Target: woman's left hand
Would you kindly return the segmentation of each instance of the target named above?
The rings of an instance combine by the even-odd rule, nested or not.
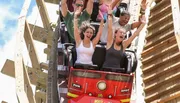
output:
[[[146,19],[145,15],[142,15],[140,19],[141,23],[147,24],[146,23]]]
[[[146,0],[142,0],[141,5],[141,9],[145,11],[148,5],[148,1],[146,4]]]

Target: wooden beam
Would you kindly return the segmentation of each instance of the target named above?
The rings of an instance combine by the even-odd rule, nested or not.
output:
[[[18,29],[16,35],[16,42],[15,59],[15,66],[14,64],[15,68],[15,72],[16,88],[16,92],[18,99],[20,103],[36,103],[35,100],[35,98],[33,96],[32,89],[29,82],[30,82],[28,76],[27,77],[27,72],[24,67],[22,54],[23,48],[23,38],[25,27],[25,22],[27,13],[31,0],[25,0],[22,10],[20,14],[20,17],[18,19]]]
[[[50,53],[50,48],[45,48],[44,51],[45,54],[49,55]]]
[[[34,44],[31,32],[29,26],[29,25],[26,20],[25,25],[24,37],[26,44],[26,46],[29,52],[30,60],[31,58],[32,67],[36,69],[37,70],[41,70],[39,61],[38,57]]]
[[[36,86],[35,94],[36,102],[39,103],[46,103],[46,91],[42,90],[44,89],[38,88]]]
[[[44,99],[42,100],[46,100],[46,92],[44,92],[40,90],[36,90],[36,91],[35,95],[36,93],[37,97]]]
[[[24,81],[25,90],[27,91],[25,91],[27,95],[29,102],[30,103],[36,103],[35,96],[34,96],[32,88],[30,84],[31,84],[30,81],[30,80],[26,66],[25,66],[23,61],[22,60],[24,72],[24,77],[25,83]]]
[[[48,70],[48,68],[49,68],[47,63],[42,63],[44,62],[40,63],[41,68],[46,69],[44,70]]]
[[[50,22],[51,24],[49,17],[48,12],[47,14],[47,9],[45,5],[44,0],[36,0],[37,7],[39,8],[39,13],[40,13],[43,24],[44,28],[49,29],[50,29]]]
[[[26,67],[28,72],[28,76],[30,77],[30,82],[34,85],[38,86],[39,87],[46,88],[47,73],[43,72],[41,72],[38,74],[35,69],[34,69],[30,67]],[[15,74],[14,61],[10,60],[7,59],[1,71],[2,73],[14,78],[15,78]],[[45,64],[44,62],[43,64]]]
[[[180,97],[180,91],[175,94],[171,95],[168,97],[164,99],[162,99],[157,103],[165,103],[174,99]]]
[[[179,49],[180,52],[180,13],[179,0],[171,0],[171,4],[173,17],[174,27],[174,31],[176,39]]]
[[[46,2],[55,4],[59,4],[59,0],[43,0]]]
[[[3,101],[0,103],[9,103],[4,101]]]
[[[46,29],[32,24],[29,24],[30,30],[34,32],[32,32],[33,39],[46,44],[50,45],[53,44],[49,41],[53,39],[49,37],[48,38],[48,33]]]
[[[48,83],[47,88],[47,103],[58,103],[58,98],[59,100],[57,90],[57,52],[58,36],[58,30],[60,26],[61,25],[58,25],[55,30],[55,34],[54,32],[52,43],[52,47],[50,53],[49,65],[48,74],[48,78],[47,80],[48,82],[47,85]]]
[[[46,37],[50,39],[47,39],[48,46],[49,44],[51,47],[52,43],[52,38],[54,33],[52,27],[51,28],[51,24],[47,11],[44,1],[45,0],[36,0],[36,3],[39,8],[39,10],[43,24],[43,25],[46,30],[48,34],[49,35]]]

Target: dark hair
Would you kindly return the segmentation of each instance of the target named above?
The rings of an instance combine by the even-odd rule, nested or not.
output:
[[[117,29],[116,27],[114,33],[117,33],[120,29],[126,31],[126,29],[122,27],[118,27]]]
[[[88,21],[84,21],[84,23],[83,21],[80,27],[80,33],[81,39],[84,39],[84,32],[89,28],[93,30],[93,35],[95,32],[95,28],[91,25],[90,24]]]
[[[120,15],[121,16],[127,15],[130,16],[130,13],[126,10],[125,10],[121,12]]]
[[[76,4],[74,3],[78,0],[73,0],[73,4]],[[84,3],[84,0],[80,0],[83,1]]]

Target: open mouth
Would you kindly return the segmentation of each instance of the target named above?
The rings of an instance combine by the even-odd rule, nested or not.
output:
[[[119,36],[119,37],[123,39],[123,36]]]
[[[85,36],[90,39],[92,37],[89,35]]]

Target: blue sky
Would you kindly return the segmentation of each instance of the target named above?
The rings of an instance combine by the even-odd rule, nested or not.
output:
[[[0,83],[1,81],[0,90],[0,103],[1,103],[2,100],[4,100],[9,103],[18,103],[17,101],[15,85],[15,79],[1,73],[1,69],[2,69],[4,64],[7,59],[14,60],[14,54],[16,46],[16,35],[18,22],[18,18],[20,14],[22,7],[24,3],[24,0],[0,0],[0,45]],[[38,11],[35,0],[31,0],[31,4],[29,10],[28,9],[27,21],[32,24],[39,25],[37,26],[42,26],[42,22],[39,14]],[[34,41],[36,52],[38,56],[39,61],[42,62],[46,63],[46,59],[47,55],[45,53],[44,55],[44,50],[47,46],[48,45],[35,41]],[[47,8],[48,13],[51,13],[50,16],[51,14],[50,18],[51,22],[56,22],[58,17],[56,14],[56,9],[57,11],[59,7],[60,6],[47,3],[45,3]],[[23,50],[22,52],[25,66],[26,65],[31,66],[31,63],[25,43],[23,45]]]
[[[18,18],[22,8],[24,1],[25,0],[0,0],[0,37],[0,70],[1,72],[2,67],[4,64],[6,59],[10,59],[12,60],[14,56],[13,57],[14,53],[13,51],[15,47],[14,43],[15,41],[15,36],[17,29]],[[12,78],[5,75],[0,72],[0,82],[1,80],[0,91],[0,102],[3,100],[7,101],[9,103],[17,103],[17,101],[15,93],[15,80]],[[28,15],[31,14],[32,10],[32,9],[35,5],[35,1],[33,0],[32,0]]]
[[[10,40],[13,34],[15,34],[17,29],[16,30],[17,25],[18,17],[21,11],[24,1],[25,0],[1,0],[0,3],[0,14],[1,12],[0,21],[0,47],[4,46],[6,42],[7,43]],[[29,11],[29,13],[32,12],[32,8],[35,4],[35,2],[36,1],[32,0]]]

